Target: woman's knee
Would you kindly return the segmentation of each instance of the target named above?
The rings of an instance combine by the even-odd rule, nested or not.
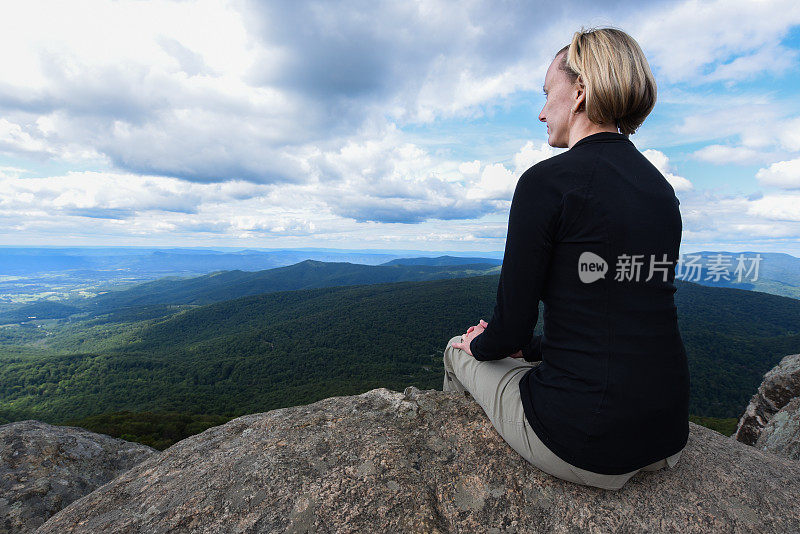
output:
[[[446,348],[455,348],[451,346],[454,343],[460,343],[462,339],[462,335],[460,334],[452,337],[448,342]]]
[[[443,354],[443,358],[446,366],[448,365],[448,356],[451,360],[450,362],[452,365],[452,357],[457,351],[462,350],[453,346],[453,343],[459,343],[463,340],[461,335],[456,335],[451,338],[448,342]]]

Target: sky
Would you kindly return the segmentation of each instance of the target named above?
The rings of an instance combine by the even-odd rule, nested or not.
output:
[[[546,126],[537,119],[545,100],[541,88],[553,55],[581,28],[613,26],[633,35],[644,51],[659,87],[656,107],[630,141],[665,175],[680,200],[683,229],[681,253],[703,250],[784,252],[800,256],[800,1],[763,1],[603,2],[427,1],[129,1],[46,2],[34,0],[0,5],[0,245],[290,248],[307,247],[472,252],[503,251],[511,197],[520,174],[535,163],[567,150],[548,146]]]

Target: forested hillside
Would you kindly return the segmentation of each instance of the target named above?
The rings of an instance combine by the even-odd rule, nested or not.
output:
[[[42,328],[0,329],[0,417],[10,420],[33,418],[54,422],[121,410],[237,415],[310,402],[333,395],[353,394],[380,386],[400,390],[409,384],[424,388],[441,388],[441,357],[446,341],[480,319],[491,319],[499,276],[494,275],[425,282],[407,282],[288,291],[240,298],[204,306],[166,309],[172,316],[149,318],[148,307],[76,323],[46,325]],[[800,302],[794,299],[735,289],[706,287],[679,281],[676,296],[681,330],[690,360],[692,414],[719,417],[738,417],[763,376],[783,355],[800,351]]]
[[[322,262],[311,259],[293,265],[253,272],[235,270],[219,272],[183,280],[158,280],[142,284],[129,289],[104,293],[87,302],[85,308],[96,314],[125,307],[164,304],[208,304],[244,296],[291,290],[404,281],[420,281],[460,277],[499,272],[499,267],[490,263],[449,265],[431,265],[405,264],[373,266],[343,262]]]
[[[252,295],[291,290],[405,281],[423,281],[500,273],[499,260],[442,256],[438,258],[417,258],[401,259],[398,264],[368,265],[345,262],[326,262],[307,260],[292,265],[250,272],[238,270],[223,271],[192,277],[166,277],[128,287],[110,290],[89,298],[69,299],[68,304],[49,300],[0,307],[0,325],[25,321],[29,318],[65,318],[78,312],[90,316],[113,313],[134,317],[142,313],[139,309],[146,306],[148,317],[154,317],[162,310],[171,311],[170,305],[202,305]]]

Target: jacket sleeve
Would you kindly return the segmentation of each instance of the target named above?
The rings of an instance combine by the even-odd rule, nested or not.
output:
[[[529,362],[534,362],[542,360],[541,348],[540,342],[541,344],[542,335],[534,335],[531,340],[529,344],[522,348],[523,359]]]
[[[538,319],[538,305],[548,273],[556,227],[562,205],[562,196],[549,174],[541,171],[541,164],[537,164],[526,171],[519,179],[511,203],[505,249],[494,311],[486,329],[471,341],[470,350],[475,358],[482,361],[500,359],[511,355],[527,346],[527,350],[523,350],[523,355],[541,360],[540,336],[531,336]]]

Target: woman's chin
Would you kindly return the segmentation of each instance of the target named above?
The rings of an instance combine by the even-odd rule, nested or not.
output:
[[[549,146],[556,148],[568,148],[568,143],[560,141],[552,132],[548,132],[548,142]]]

